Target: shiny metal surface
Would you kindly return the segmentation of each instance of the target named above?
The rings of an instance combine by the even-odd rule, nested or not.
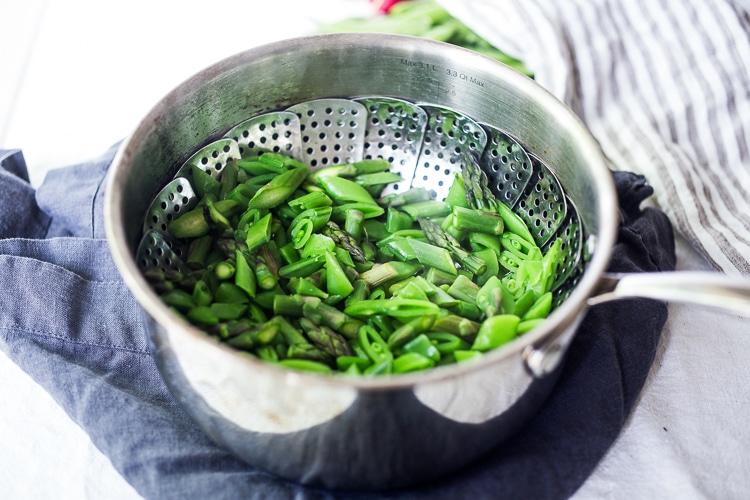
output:
[[[300,146],[293,136],[299,131],[299,119],[294,113],[287,111],[279,111],[255,116],[237,125],[225,134],[225,137],[230,138],[238,143],[239,152],[242,158],[247,158],[268,150],[297,158],[301,156]]]
[[[551,390],[566,344],[559,344],[559,357],[539,360],[538,349],[548,338],[569,338],[608,263],[616,229],[616,201],[613,183],[599,148],[581,122],[557,100],[527,77],[480,55],[433,41],[390,35],[348,34],[310,37],[268,45],[233,56],[192,77],[166,96],[142,121],[118,151],[108,180],[105,216],[113,257],[127,285],[148,314],[153,352],[166,383],[191,416],[211,437],[254,465],[299,482],[336,488],[392,488],[430,480],[470,463],[516,431],[536,411]],[[134,255],[145,213],[152,198],[192,153],[249,117],[316,99],[389,96],[415,103],[431,103],[464,113],[479,122],[509,133],[551,169],[576,207],[586,234],[595,236],[585,274],[545,325],[488,354],[477,363],[441,367],[421,373],[374,379],[337,377],[287,371],[252,358],[217,343],[170,312],[142,277]],[[535,377],[528,368],[542,366]]]
[[[391,171],[400,175],[404,179],[412,179],[416,170],[427,121],[427,115],[422,108],[413,103],[390,97],[370,96],[356,100],[364,105],[369,114],[369,119],[365,133],[364,159],[371,159],[381,157],[389,161],[392,165]],[[411,187],[410,183],[394,183],[386,186],[380,196],[385,196],[403,191]]]
[[[324,167],[330,165],[355,162],[362,159],[364,152],[364,138],[366,129],[367,111],[363,104],[347,99],[327,98],[304,101],[288,107],[289,111],[295,113],[299,117],[300,123],[302,151],[301,159],[313,169]]]
[[[699,305],[738,315],[750,317],[750,281],[744,278],[727,276],[711,272],[681,272],[677,273],[606,274],[602,277],[597,293],[588,300],[589,304],[593,305],[619,299],[636,297]]]
[[[455,174],[460,171],[462,160],[467,153],[481,154],[487,144],[487,134],[480,124],[465,114],[454,111],[445,107],[425,104],[419,106],[426,111],[428,118],[418,164],[411,183],[411,187],[422,187],[428,190],[437,200],[445,200]]]

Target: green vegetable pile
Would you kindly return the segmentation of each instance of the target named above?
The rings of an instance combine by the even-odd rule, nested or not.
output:
[[[185,263],[192,271],[185,273],[155,269],[145,273],[163,300],[176,312],[220,341],[264,360],[297,369],[371,375],[409,372],[474,359],[537,326],[550,312],[552,305],[551,287],[561,258],[561,240],[556,240],[543,255],[523,221],[489,191],[486,177],[471,155],[455,177],[446,201],[434,201],[423,187],[380,196],[386,184],[403,181],[386,160],[376,159],[312,170],[305,163],[269,151],[253,158],[228,162],[219,181],[194,165],[191,178],[200,203],[167,225],[172,237],[191,241]]]
[[[323,26],[317,30],[321,33],[350,32],[374,32],[399,34],[423,37],[456,45],[475,51],[512,67],[533,78],[533,73],[519,60],[499,50],[477,34],[463,23],[454,17],[434,0],[409,0],[397,3],[390,8],[388,13],[369,17],[351,18],[335,23]]]

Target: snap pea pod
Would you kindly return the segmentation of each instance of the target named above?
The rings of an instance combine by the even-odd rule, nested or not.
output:
[[[289,280],[288,289],[298,295],[302,295],[315,297],[325,299],[330,295],[318,287],[307,277],[303,278],[295,277]]]
[[[299,209],[301,212],[308,209],[313,209],[332,205],[333,201],[324,193],[319,191],[314,191],[307,194],[291,200],[287,203],[290,207]]]
[[[223,281],[216,288],[212,299],[222,303],[232,303],[243,304],[249,302],[249,297],[244,290],[228,281]]]
[[[221,186],[220,182],[198,166],[194,165],[191,168],[192,184],[195,189],[196,194],[201,197],[203,197],[207,194],[211,194],[218,198]]]
[[[292,245],[294,249],[301,249],[306,245],[314,230],[314,224],[312,220],[308,218],[303,218],[291,226],[291,235]]]
[[[418,335],[403,346],[403,351],[417,353],[431,360],[435,363],[439,362],[441,359],[441,352],[426,334],[423,333]]]
[[[410,243],[409,239],[403,238],[389,239],[382,247],[382,253],[390,252],[395,257],[402,261],[408,261],[416,259],[420,261],[423,265],[425,262],[417,257],[417,253]]]
[[[468,237],[470,246],[475,252],[487,249],[491,249],[495,253],[498,258],[502,250],[500,241],[493,235],[482,233],[478,233],[470,233]]]
[[[445,200],[455,211],[455,207],[469,208],[469,204],[466,198],[464,180],[460,173],[456,173],[455,176]]]
[[[300,256],[304,259],[309,257],[324,256],[326,252],[333,252],[336,247],[335,242],[328,236],[318,233],[313,233],[310,237],[303,248],[301,249]]]
[[[504,250],[509,252],[519,259],[524,259],[535,260],[541,258],[541,252],[534,242],[527,239],[513,232],[507,232],[502,235],[500,241]]]
[[[196,284],[192,294],[192,297],[197,307],[198,306],[208,306],[212,301],[214,297],[212,292],[209,286],[205,280],[199,280]]]
[[[543,294],[530,306],[521,319],[524,321],[543,319],[549,315],[551,309],[553,297],[551,292],[547,292]]]
[[[509,207],[505,204],[498,201],[496,207],[497,211],[503,220],[506,228],[511,232],[520,236],[529,242],[534,243],[534,238],[526,225],[520,217]]]
[[[196,304],[191,294],[182,289],[173,289],[162,294],[161,295],[162,300],[169,305],[184,311],[191,309],[196,306]]]
[[[417,239],[410,238],[406,240],[411,248],[414,252],[416,258],[420,263],[430,267],[435,268],[452,275],[456,275],[457,273],[455,264],[449,252],[444,248],[420,241]]]
[[[362,211],[355,209],[347,211],[345,218],[345,224],[344,228],[345,232],[351,236],[354,240],[358,242],[361,240],[362,232],[362,226],[365,219],[364,213]]]
[[[468,349],[470,350],[457,350],[453,352],[455,359],[457,363],[461,363],[473,361],[477,360],[481,358],[483,353],[479,351]]]
[[[515,338],[517,334],[517,327],[520,321],[519,317],[514,315],[506,314],[504,315],[497,315],[487,319],[482,324],[475,340],[472,345],[472,349],[482,352],[497,348]]]
[[[228,195],[238,184],[239,166],[238,168],[235,161],[230,161],[225,166],[219,183],[220,187],[217,196],[220,199],[226,199]]]
[[[425,316],[417,317],[399,327],[390,334],[387,340],[388,346],[392,349],[398,348],[410,342],[419,335],[425,332],[429,331],[434,322],[434,316],[426,315]]]
[[[213,245],[213,237],[209,235],[205,235],[192,241],[190,245],[186,264],[193,269],[200,269],[205,267],[207,257]]]
[[[475,301],[476,305],[482,310],[486,317],[491,317],[493,316],[502,310],[502,296],[503,294],[501,281],[495,276],[493,276],[478,290]]]
[[[285,359],[278,361],[278,364],[290,369],[313,372],[325,374],[330,374],[333,370],[326,364],[306,359]]]
[[[401,182],[404,180],[400,175],[389,172],[374,172],[370,173],[362,174],[356,176],[353,180],[358,184],[362,186],[381,186],[396,182]]]
[[[299,213],[292,221],[289,226],[293,228],[301,221],[308,220],[311,222],[313,231],[320,231],[329,222],[333,209],[329,206],[320,206],[322,207],[309,208]]]
[[[450,354],[457,350],[467,350],[471,347],[470,344],[455,335],[444,332],[430,332],[425,335],[442,355]]]
[[[359,184],[351,180],[341,177],[331,175],[318,178],[319,182],[330,197],[338,203],[357,203],[373,205],[377,205],[372,196]]]
[[[338,368],[340,371],[351,374],[361,374],[363,370],[372,364],[370,359],[366,357],[354,356],[338,356],[336,360]]]
[[[258,158],[255,159],[245,159],[237,160],[235,163],[238,167],[254,177],[269,174],[278,174],[284,169],[268,161],[262,161]]]
[[[257,280],[254,272],[250,266],[244,252],[238,249],[236,250],[235,269],[235,285],[246,293],[250,297],[255,297],[257,289]]]
[[[451,211],[451,207],[448,203],[429,200],[430,201],[425,201],[407,204],[400,207],[400,210],[407,213],[415,222],[419,217],[426,218],[433,218],[447,216]]]
[[[282,278],[303,277],[308,276],[318,270],[324,265],[325,259],[325,254],[319,254],[307,258],[301,259],[295,262],[282,267],[279,269],[279,273]]]
[[[475,276],[474,280],[478,285],[482,286],[490,279],[499,275],[500,269],[500,265],[497,256],[493,250],[489,248],[486,248],[482,250],[473,252],[473,255],[484,262],[485,262],[486,267],[485,271]]]
[[[351,305],[345,308],[344,312],[352,316],[359,317],[366,317],[378,314],[382,314],[399,319],[412,319],[416,317],[430,315],[436,316],[439,310],[438,306],[430,302],[408,299],[402,299],[395,298],[388,300],[365,300]]]
[[[379,217],[385,213],[385,209],[376,204],[357,202],[351,202],[337,205],[333,207],[332,219],[340,223],[344,222],[348,213],[353,210],[360,211],[365,219],[371,219]]]
[[[359,344],[367,355],[374,363],[389,362],[393,360],[393,354],[389,346],[379,333],[373,328],[365,324],[358,332],[358,338]]]
[[[230,320],[236,320],[244,317],[249,308],[247,304],[228,303],[214,302],[209,307],[219,320],[219,321]]]
[[[245,234],[245,242],[248,252],[252,252],[258,249],[269,241],[271,237],[271,225],[272,223],[271,214],[269,213],[248,228]]]
[[[476,300],[477,295],[480,289],[472,280],[463,275],[458,275],[454,281],[446,291],[449,294],[456,298],[473,304]]]
[[[311,173],[308,179],[311,183],[320,186],[321,184],[321,180],[327,177],[352,177],[358,174],[357,169],[353,164],[343,164],[339,165],[336,165],[320,168]]]
[[[326,288],[330,294],[337,295],[343,298],[345,298],[353,292],[354,288],[347,276],[339,261],[334,254],[329,251],[325,252],[325,259],[327,272],[326,277]]]
[[[430,300],[428,298],[427,291],[415,283],[415,278],[408,278],[408,279],[390,286],[388,292],[394,297],[409,299],[414,299],[424,301]]]
[[[418,352],[407,352],[393,360],[392,365],[392,369],[393,373],[404,373],[428,369],[435,366],[435,361],[426,356],[425,356]]]
[[[519,316],[524,316],[534,303],[536,299],[536,292],[532,289],[528,289],[513,297],[513,306],[503,310],[504,312],[513,314]]]
[[[519,268],[519,260],[516,255],[506,250],[505,250],[500,253],[498,260],[499,264],[505,269],[510,272],[513,273],[517,272]]]
[[[411,228],[413,224],[413,219],[406,213],[401,211],[394,207],[389,207],[387,211],[387,216],[385,229],[391,233],[401,230]]]
[[[388,207],[400,207],[407,204],[429,201],[431,197],[428,191],[422,187],[417,187],[399,193],[395,193],[379,199],[379,204]]]
[[[260,188],[250,200],[247,207],[250,208],[266,209],[275,207],[286,201],[297,188],[305,180],[309,173],[309,167],[302,165],[276,176],[269,182]]]

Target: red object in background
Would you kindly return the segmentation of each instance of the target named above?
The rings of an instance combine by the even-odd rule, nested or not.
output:
[[[392,6],[403,0],[370,0],[373,5],[381,12],[386,13],[390,10]]]

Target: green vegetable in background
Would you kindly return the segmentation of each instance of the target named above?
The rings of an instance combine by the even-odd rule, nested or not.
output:
[[[534,74],[520,61],[499,50],[451,15],[434,0],[408,0],[395,4],[388,13],[364,18],[350,18],[337,23],[322,26],[317,30],[321,33],[348,32],[378,32],[418,36],[457,45],[477,52],[510,66],[532,78]]]

